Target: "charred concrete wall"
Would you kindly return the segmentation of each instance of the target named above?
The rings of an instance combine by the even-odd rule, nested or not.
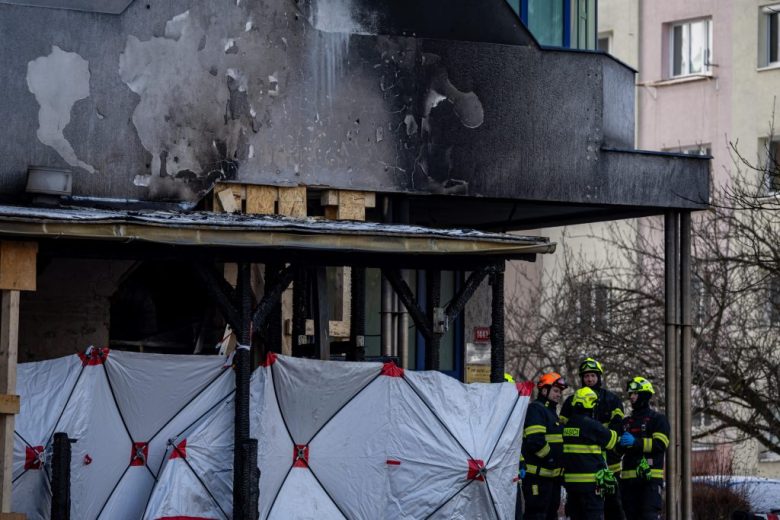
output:
[[[325,186],[393,192],[448,193],[490,197],[601,202],[610,198],[601,183],[600,149],[603,144],[630,147],[633,140],[633,72],[603,54],[540,51],[501,0],[480,3],[484,17],[465,25],[428,23],[439,32],[409,34],[415,24],[396,15],[381,16],[356,0],[219,0],[215,1],[174,0],[163,2],[133,1],[124,13],[113,15],[0,4],[0,58],[3,124],[0,130],[0,193],[20,194],[28,165],[66,166],[74,171],[74,195],[196,202],[219,178],[263,184]],[[487,37],[492,22],[499,41],[457,41]],[[495,19],[505,12],[508,23],[499,27]]]

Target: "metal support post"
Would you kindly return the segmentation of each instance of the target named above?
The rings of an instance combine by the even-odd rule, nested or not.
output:
[[[392,287],[387,279],[383,277],[381,284],[381,356],[390,356],[392,353],[392,309],[393,291]]]
[[[692,468],[691,464],[692,448],[692,419],[691,415],[692,377],[692,358],[691,345],[692,341],[691,298],[691,216],[690,212],[680,212],[680,300],[681,330],[680,343],[681,357],[680,420],[681,490],[680,503],[682,518],[693,518],[692,509]]]
[[[277,298],[273,303],[267,318],[265,339],[266,349],[280,354],[282,350],[282,308],[281,299]],[[265,287],[276,287],[280,283],[282,276],[281,272],[284,266],[274,263],[265,265]],[[282,292],[283,292],[290,283],[285,283]]]
[[[255,461],[248,461],[242,456],[244,443],[249,440],[250,378],[250,349],[252,322],[252,301],[250,264],[241,262],[238,266],[237,287],[239,293],[240,307],[239,312],[242,325],[238,332],[238,345],[234,356],[236,393],[235,398],[234,462],[233,479],[233,507],[235,520],[256,520],[245,515],[247,511],[252,493],[249,488],[249,483],[243,477],[247,471],[248,464],[255,464]]]
[[[490,331],[491,345],[491,373],[490,380],[494,383],[504,381],[505,364],[504,359],[504,270],[504,262],[495,265],[490,275],[490,282],[492,290],[492,311]]]
[[[397,352],[400,362],[400,366],[404,368],[408,367],[409,337],[409,316],[399,296],[395,296],[398,303],[397,311],[398,309],[397,340]],[[402,271],[401,274],[402,279],[406,282],[407,276],[406,271]]]
[[[665,238],[665,378],[666,412],[670,427],[671,437],[666,459],[666,473],[667,477],[666,496],[666,519],[671,520],[679,520],[678,487],[678,448],[679,439],[676,433],[678,429],[676,411],[678,407],[678,390],[677,386],[678,378],[677,364],[678,360],[677,337],[677,305],[679,301],[677,286],[678,275],[677,246],[678,216],[677,212],[670,211],[665,214],[664,234]]]
[[[366,271],[364,267],[352,267],[351,272],[351,306],[350,329],[350,337],[355,349],[355,361],[363,361],[365,357],[365,291]]]
[[[318,267],[316,270],[316,284],[314,301],[316,308],[314,313],[315,321],[315,331],[316,343],[319,348],[319,358],[322,360],[330,360],[329,315],[329,311],[327,293],[327,276],[325,267]]]
[[[69,520],[71,503],[70,498],[70,476],[71,454],[71,443],[66,433],[58,432],[53,435],[53,450],[52,465],[51,488],[52,495],[51,504],[51,520]]]
[[[440,306],[441,271],[437,270],[428,270],[426,276],[426,313],[431,323],[434,323],[436,311]],[[436,326],[432,326],[433,332],[429,338],[426,338],[425,353],[425,370],[438,370],[440,365],[440,341],[442,334],[436,332]]]
[[[306,270],[302,267],[296,267],[294,272],[292,326],[292,352],[294,356],[300,356],[304,347],[309,345],[308,339],[306,335],[307,302],[308,300]]]

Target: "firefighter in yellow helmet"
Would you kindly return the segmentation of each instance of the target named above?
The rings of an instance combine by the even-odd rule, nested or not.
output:
[[[589,357],[582,361],[579,367],[579,375],[583,387],[589,387],[595,391],[598,396],[598,401],[593,417],[604,426],[617,432],[622,432],[622,423],[624,416],[622,401],[616,394],[605,388],[603,381],[604,371],[600,362],[593,358]],[[614,494],[605,495],[605,520],[625,520],[620,495],[620,490],[618,486]],[[621,468],[621,459],[620,454],[610,450],[607,454],[608,467],[615,475],[619,475]],[[571,396],[563,404],[560,414],[561,421],[565,424],[571,415]]]
[[[557,407],[561,399],[563,390],[567,388],[565,381],[558,373],[550,372],[541,376],[537,383],[538,394],[536,400],[529,404],[524,425],[522,454],[525,464],[525,474],[522,484],[525,512],[523,518],[527,520],[550,520],[558,518],[557,512],[560,503],[561,487],[561,466],[562,444],[561,427],[557,413]]]
[[[598,402],[598,395],[594,390],[586,386],[577,390],[571,399],[572,415],[563,429],[563,453],[564,481],[567,492],[567,510],[573,520],[602,520],[604,513],[604,495],[614,492],[616,485],[614,477],[607,467],[605,454],[616,446],[618,438],[617,432],[609,429],[593,418]]]
[[[632,406],[632,414],[624,420],[624,432],[620,439],[618,449],[623,452],[623,469],[620,475],[624,509],[628,518],[640,520],[655,520],[660,518],[662,504],[661,495],[664,478],[664,457],[669,444],[670,427],[666,416],[650,408],[650,400],[654,394],[653,385],[644,377],[635,377],[627,383],[627,390]]]

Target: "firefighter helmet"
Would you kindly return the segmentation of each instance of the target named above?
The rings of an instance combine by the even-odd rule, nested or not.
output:
[[[598,400],[598,394],[589,387],[584,387],[577,390],[572,398],[572,406],[580,406],[586,410],[590,410],[594,409]]]
[[[580,363],[579,370],[579,375],[582,376],[587,373],[592,373],[603,374],[603,369],[601,364],[596,360],[592,358],[587,358]]]
[[[627,392],[632,393],[647,392],[654,395],[654,390],[652,384],[646,379],[640,376],[635,377],[627,383]]]
[[[541,375],[537,383],[537,388],[541,389],[547,386],[556,386],[562,389],[566,389],[568,386],[565,382],[564,378],[559,374],[555,372],[552,372]]]

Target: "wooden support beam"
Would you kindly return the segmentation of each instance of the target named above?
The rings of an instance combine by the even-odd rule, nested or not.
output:
[[[19,309],[19,298],[20,294],[18,290],[1,290],[0,295],[0,394],[14,394],[16,390],[18,343]],[[14,415],[0,415],[0,512],[10,512],[12,504],[11,500],[13,465],[14,424]]]
[[[0,513],[0,520],[26,520],[26,515],[21,513]]]
[[[7,415],[14,415],[19,413],[20,407],[20,398],[18,395],[10,394],[0,394],[0,414]]]
[[[0,241],[0,289],[6,290],[27,291],[36,291],[36,262],[38,247],[37,242]]]

